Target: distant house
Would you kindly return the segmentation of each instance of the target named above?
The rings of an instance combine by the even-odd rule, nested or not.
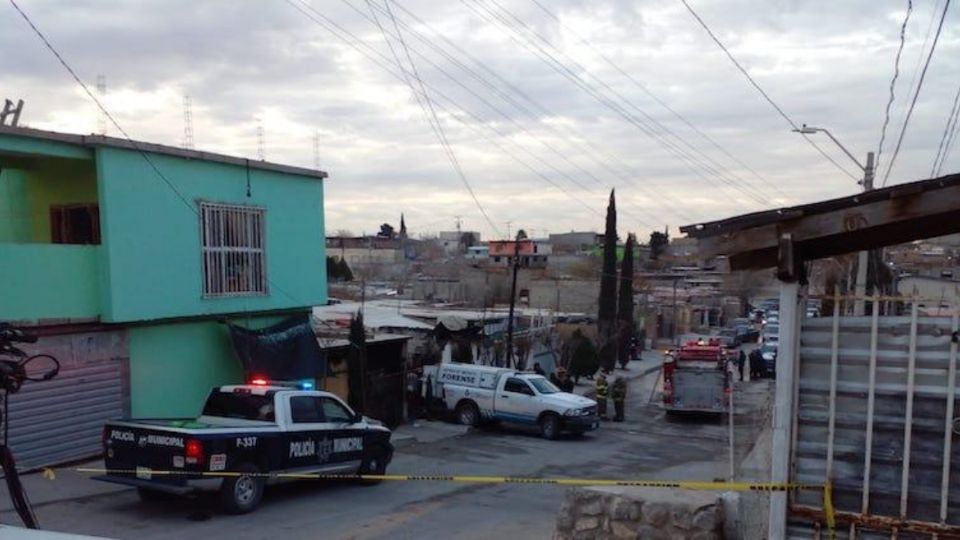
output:
[[[480,242],[481,238],[480,233],[475,231],[441,231],[438,236],[438,240],[446,255],[453,255],[463,253],[469,246],[469,244],[476,244]]]
[[[519,255],[520,267],[525,268],[547,268],[548,259],[552,251],[551,244],[543,240],[526,239],[517,241],[507,240],[488,241],[488,263],[495,266],[511,266],[515,255]]]
[[[99,452],[102,421],[120,416],[183,417],[196,414],[211,386],[242,382],[243,374],[223,321],[260,329],[292,315],[308,316],[311,306],[326,304],[323,193],[324,172],[271,163],[102,136],[81,136],[24,128],[0,127],[0,320],[31,326],[44,338],[28,350],[56,355],[63,366],[56,380],[28,385],[10,401],[20,408],[11,427],[11,443],[25,465],[34,466]],[[46,435],[56,427],[57,438],[70,444],[49,444]]]
[[[489,256],[489,246],[485,244],[468,247],[466,253],[465,258],[471,261],[486,261]]]
[[[552,246],[553,252],[559,254],[586,253],[592,252],[596,248],[603,245],[603,235],[591,231],[583,232],[576,232],[572,231],[568,233],[549,234],[549,242]]]

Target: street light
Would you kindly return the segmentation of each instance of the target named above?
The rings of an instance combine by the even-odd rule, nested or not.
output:
[[[791,131],[805,135],[811,135],[820,132],[825,133],[858,167],[863,173],[863,179],[857,182],[862,186],[864,192],[872,190],[874,177],[874,152],[868,152],[866,161],[866,165],[861,164],[826,128],[811,127],[804,124],[799,128]],[[866,280],[868,252],[860,250],[859,254],[855,290],[854,316],[864,316],[864,298],[866,294]]]

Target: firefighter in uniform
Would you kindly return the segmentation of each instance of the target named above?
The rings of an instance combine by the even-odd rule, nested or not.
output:
[[[627,390],[627,384],[625,378],[621,377],[617,377],[614,382],[611,389],[611,396],[614,404],[615,412],[614,422],[624,422],[624,415],[625,401]]]
[[[607,420],[607,407],[608,385],[605,375],[601,372],[597,375],[596,382],[596,392],[595,399],[598,405],[598,414],[601,420]]]

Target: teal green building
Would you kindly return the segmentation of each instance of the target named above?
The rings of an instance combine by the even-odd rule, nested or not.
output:
[[[84,395],[86,383],[119,389],[119,407],[102,405],[103,412],[159,417],[194,415],[212,385],[240,382],[243,377],[224,322],[229,321],[251,327],[263,327],[326,302],[323,172],[222,155],[101,136],[81,136],[0,125],[0,320],[31,326],[44,337],[33,350],[57,353],[64,365],[62,379],[70,381],[64,392]]]

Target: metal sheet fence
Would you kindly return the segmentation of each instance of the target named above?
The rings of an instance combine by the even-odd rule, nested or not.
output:
[[[798,391],[796,395],[796,440],[791,476],[798,483],[822,483],[829,477],[833,483],[833,502],[843,536],[902,538],[960,534],[960,458],[954,398],[957,392],[957,317],[920,317],[915,304],[908,309],[909,316],[879,317],[875,309],[872,316],[804,319],[800,339]],[[820,493],[799,492],[791,503],[791,532],[806,531],[797,537],[817,536],[818,520],[823,524],[823,501]]]

